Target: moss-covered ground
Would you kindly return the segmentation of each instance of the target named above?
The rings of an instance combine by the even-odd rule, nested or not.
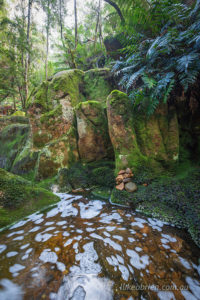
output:
[[[60,200],[56,195],[34,184],[19,176],[14,175],[0,168],[0,227],[4,227],[34,212],[38,211],[47,206],[55,203]]]
[[[157,178],[153,178],[152,176],[148,177],[144,175],[144,179],[135,178],[135,182],[138,182],[138,189],[137,193],[131,194],[124,191],[118,191],[114,187],[111,198],[112,202],[120,204],[129,204],[134,210],[138,210],[146,215],[155,217],[175,225],[179,227],[187,229],[198,246],[200,246],[200,168],[189,168],[184,165],[179,167],[177,174],[174,176],[165,176]]]

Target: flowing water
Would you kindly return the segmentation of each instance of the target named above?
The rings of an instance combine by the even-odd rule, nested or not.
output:
[[[36,213],[17,223],[8,229],[0,233],[0,300],[33,299],[71,300],[148,299],[186,299],[191,300],[200,298],[200,268],[198,260],[200,251],[183,232],[154,219],[143,217],[129,210],[112,206],[107,203],[97,200],[92,200],[78,196],[66,194],[59,194],[61,200],[57,205],[44,213]]]

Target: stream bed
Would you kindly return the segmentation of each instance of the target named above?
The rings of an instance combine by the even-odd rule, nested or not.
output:
[[[92,200],[81,196],[66,194],[58,194],[61,200],[57,205],[42,213],[33,214],[0,233],[0,300],[40,299],[61,300],[75,300],[146,299],[159,299],[163,300],[178,299],[185,299],[189,300],[200,299],[200,251],[191,240],[189,236],[183,231],[167,225],[158,220],[144,217],[127,209],[116,207],[99,200]]]

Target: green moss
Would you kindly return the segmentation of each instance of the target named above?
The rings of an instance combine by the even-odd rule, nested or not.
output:
[[[153,180],[147,187],[143,186],[139,186],[137,193],[130,194],[125,191],[120,192],[114,189],[112,193],[112,202],[123,204],[129,203],[133,208],[138,210],[147,215],[162,219],[162,220],[187,229],[198,246],[200,246],[200,205],[199,201],[200,197],[200,168],[193,168],[188,172],[182,173],[182,177],[170,177],[164,176]]]
[[[108,167],[104,167],[106,166],[102,167],[96,168],[92,170],[92,174],[94,184],[111,188],[115,185],[115,181],[114,170]]]
[[[20,116],[25,117],[26,113],[22,111],[16,111],[16,112],[11,115],[14,116]]]
[[[6,170],[11,170],[12,165],[17,156],[22,150],[28,138],[29,130],[30,129],[29,125],[25,124],[11,124],[7,126],[3,128],[3,129],[0,133],[0,151],[1,165],[2,167],[8,169]]]
[[[12,223],[27,215],[39,210],[45,206],[52,204],[59,200],[59,198],[53,194],[43,189],[33,185],[32,183],[26,180],[21,177],[14,175],[0,168],[0,227],[2,227]]]
[[[86,72],[85,71],[84,82],[84,93],[86,100],[91,100],[95,99],[97,101],[104,103],[106,102],[106,99],[112,89],[112,85],[110,80],[109,82],[110,76],[110,70],[108,69],[93,69]]]
[[[74,164],[68,169],[66,168],[59,171],[58,179],[58,183],[63,190],[66,189],[68,190],[82,188],[93,188],[94,186],[98,186],[102,188],[107,190],[113,188],[114,182],[114,170],[115,164],[111,161],[100,160],[102,161],[91,162],[93,163],[82,164],[80,161]]]
[[[41,123],[43,124],[43,123],[48,126],[50,122],[51,117],[52,118],[56,118],[62,116],[62,105],[58,105],[55,109],[48,112],[42,115],[40,119]]]
[[[48,93],[48,89],[49,83],[45,81],[37,88],[33,94],[28,100],[27,104],[27,108],[29,108],[32,104],[38,105],[44,109],[45,110],[47,110],[49,106],[50,102],[49,104]]]
[[[29,124],[29,119],[27,117],[21,116],[8,116],[4,117],[0,117],[0,129],[2,126],[6,126],[10,124]]]
[[[49,97],[53,100],[62,98],[68,95],[69,95],[71,100],[72,106],[74,106],[81,101],[79,86],[81,84],[84,73],[83,71],[79,70],[69,70],[67,71],[63,71],[58,73],[54,76],[52,81],[50,82],[49,89]]]
[[[117,107],[121,104],[122,104],[126,103],[130,101],[127,95],[126,93],[125,95],[125,93],[118,90],[113,90],[110,95],[109,98],[110,96],[111,100],[110,102],[111,106],[117,106]]]
[[[91,193],[94,197],[99,198],[105,200],[109,200],[110,196],[111,196],[111,192],[112,190],[108,188],[104,187],[99,187],[94,189],[93,189]]]

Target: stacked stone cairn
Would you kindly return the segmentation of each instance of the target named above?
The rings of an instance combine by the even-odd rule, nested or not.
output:
[[[116,178],[116,189],[120,191],[126,190],[128,192],[133,192],[137,191],[137,185],[133,182],[132,181],[132,177],[133,179],[134,175],[129,167],[125,170],[120,170],[117,177]]]

